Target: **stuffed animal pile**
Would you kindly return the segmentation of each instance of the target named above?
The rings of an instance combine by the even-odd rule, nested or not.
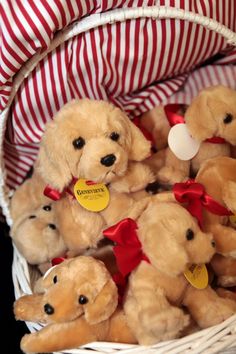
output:
[[[22,337],[21,349],[27,353],[44,353],[78,347],[93,341],[106,341],[152,345],[160,341],[178,338],[186,334],[193,322],[196,330],[218,324],[236,313],[236,296],[228,289],[236,286],[236,221],[236,161],[231,152],[236,144],[236,92],[222,85],[203,89],[188,107],[173,105],[158,107],[140,117],[140,125],[153,134],[156,151],[140,130],[121,109],[108,102],[86,99],[74,100],[66,104],[45,127],[33,173],[14,193],[10,202],[10,210],[13,222],[10,234],[18,250],[31,266],[39,268],[41,276],[35,284],[33,294],[24,295],[14,302],[15,319],[45,323],[42,330]],[[185,137],[190,142],[189,149],[182,145],[182,129]],[[59,259],[64,260],[61,264],[51,267]]]

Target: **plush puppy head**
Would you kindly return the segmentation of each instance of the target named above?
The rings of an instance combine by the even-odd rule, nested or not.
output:
[[[118,302],[117,288],[105,266],[104,263],[88,256],[81,256],[67,260],[47,272],[41,284],[44,294],[27,295],[17,300],[14,307],[16,318],[23,320],[33,320],[47,323],[63,323],[72,321],[83,315],[86,321],[90,324],[94,324],[99,323],[109,318],[116,309]]]
[[[14,192],[11,198],[9,207],[11,216],[13,223],[20,217],[24,214],[29,213],[33,210],[38,209],[42,205],[46,205],[52,201],[43,194],[45,186],[45,182],[38,173],[34,172],[32,176],[24,181]]]
[[[74,100],[65,105],[57,114],[52,122],[48,123],[41,144],[39,155],[39,170],[46,182],[61,191],[65,186],[69,184],[73,176],[79,178],[84,178],[98,182],[109,183],[118,176],[123,176],[127,169],[128,160],[140,161],[146,158],[150,152],[150,144],[139,130],[129,119],[123,111],[107,102],[87,99]]]
[[[39,265],[49,261],[53,258],[61,255],[65,253],[66,247],[55,222],[54,203],[44,205],[30,213],[25,213],[20,217],[17,220],[13,225],[11,229],[10,234],[18,250],[30,264]]]
[[[201,231],[196,221],[186,209],[176,203],[166,202],[161,203],[151,202],[138,221],[138,235],[143,247],[144,252],[147,256],[154,267],[161,271],[174,276],[181,274],[189,264],[197,264],[209,262],[215,251],[215,246],[212,234],[204,233]]]
[[[188,108],[185,114],[186,123],[191,134],[196,139],[202,141],[206,139],[218,136],[223,138],[232,145],[236,145],[236,91],[221,85],[210,87],[201,91]]]

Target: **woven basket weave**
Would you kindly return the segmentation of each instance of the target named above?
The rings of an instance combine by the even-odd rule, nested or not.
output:
[[[60,31],[51,43],[50,47],[42,53],[35,54],[33,58],[24,65],[15,78],[10,99],[5,109],[0,115],[0,140],[1,144],[0,155],[0,204],[9,226],[12,224],[11,216],[9,210],[9,197],[11,192],[5,184],[5,172],[3,156],[3,144],[7,120],[9,115],[11,105],[16,93],[22,82],[33,70],[40,60],[62,43],[75,36],[96,27],[111,23],[144,17],[148,17],[154,19],[179,19],[195,23],[219,34],[225,38],[229,44],[236,46],[236,34],[226,27],[214,20],[204,16],[172,7],[156,6],[151,7],[131,8],[114,10],[99,14],[91,15],[71,25],[64,30]],[[185,353],[204,353],[208,354],[213,353],[236,353],[236,314],[219,325],[203,330],[179,339],[159,343],[153,346],[147,347],[142,346],[100,342],[90,343],[85,346],[78,349],[67,350],[62,353],[74,353],[78,354],[99,353],[120,353],[124,354],[141,353],[149,354],[154,353],[166,353],[170,354]],[[36,276],[18,250],[14,246],[14,253],[12,269],[12,274],[16,299],[25,293],[32,293],[31,286]],[[31,332],[38,330],[43,326],[39,324],[26,322],[26,324]]]

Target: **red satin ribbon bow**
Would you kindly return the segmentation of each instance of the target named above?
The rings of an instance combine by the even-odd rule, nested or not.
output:
[[[187,203],[187,209],[193,216],[197,218],[200,227],[202,228],[203,217],[202,216],[202,209],[203,207],[212,213],[218,215],[223,216],[227,216],[232,215],[232,212],[228,210],[228,209],[221,205],[216,201],[209,195],[207,194],[203,185],[192,180],[188,180],[187,182],[174,184],[173,188],[173,192],[175,197],[178,202],[183,203]]]
[[[68,187],[66,188],[61,192],[53,188],[49,185],[47,185],[44,190],[44,192],[43,192],[45,196],[55,201],[56,201],[60,200],[64,192],[66,192],[72,196],[74,198],[75,198],[74,194]],[[71,183],[74,186],[78,179],[75,177],[73,177]]]
[[[57,258],[53,258],[51,261],[52,266],[58,265],[63,262],[66,258],[67,257],[55,257]]]
[[[123,277],[126,277],[131,271],[137,267],[142,260],[150,262],[142,250],[142,246],[138,238],[136,233],[137,225],[135,221],[130,218],[126,218],[114,225],[103,231],[104,236],[115,242],[114,251],[118,268]]]
[[[167,117],[169,123],[171,127],[177,124],[184,123],[185,125],[185,122],[184,117],[176,113],[180,107],[180,105],[178,104],[169,104],[164,107],[164,110]],[[225,139],[220,137],[212,137],[205,140],[205,142],[207,142],[215,144],[222,144],[226,143]]]
[[[52,188],[51,186],[47,185],[44,190],[44,192],[43,192],[45,196],[55,201],[59,200],[60,199],[61,199],[63,192],[59,192],[58,190]]]

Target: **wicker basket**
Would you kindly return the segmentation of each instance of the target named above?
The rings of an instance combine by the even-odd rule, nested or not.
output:
[[[6,108],[0,115],[0,137],[1,145],[3,146],[6,124],[12,102],[18,89],[25,77],[27,77],[35,67],[40,60],[62,43],[76,35],[94,28],[110,23],[132,19],[146,17],[150,17],[153,19],[179,19],[192,22],[200,25],[223,36],[231,45],[236,45],[236,34],[223,25],[212,19],[194,13],[171,7],[157,6],[148,7],[132,8],[113,10],[100,14],[91,15],[71,25],[58,33],[47,50],[42,53],[35,54],[33,58],[24,65],[15,78],[12,93]],[[170,354],[185,353],[236,353],[236,314],[219,325],[203,330],[197,332],[179,339],[159,343],[153,346],[147,347],[136,345],[131,345],[101,342],[90,343],[78,349],[67,350],[62,353],[74,353],[78,354],[99,353],[120,353],[124,354],[133,353],[166,353]],[[12,272],[15,293],[15,297],[18,298],[23,294],[32,292],[31,285],[35,278],[35,273],[14,246],[14,254]],[[12,223],[9,209],[9,197],[11,192],[5,184],[5,173],[3,157],[3,148],[0,149],[0,205],[10,227]],[[26,322],[31,333],[38,330],[43,326],[39,324]]]

